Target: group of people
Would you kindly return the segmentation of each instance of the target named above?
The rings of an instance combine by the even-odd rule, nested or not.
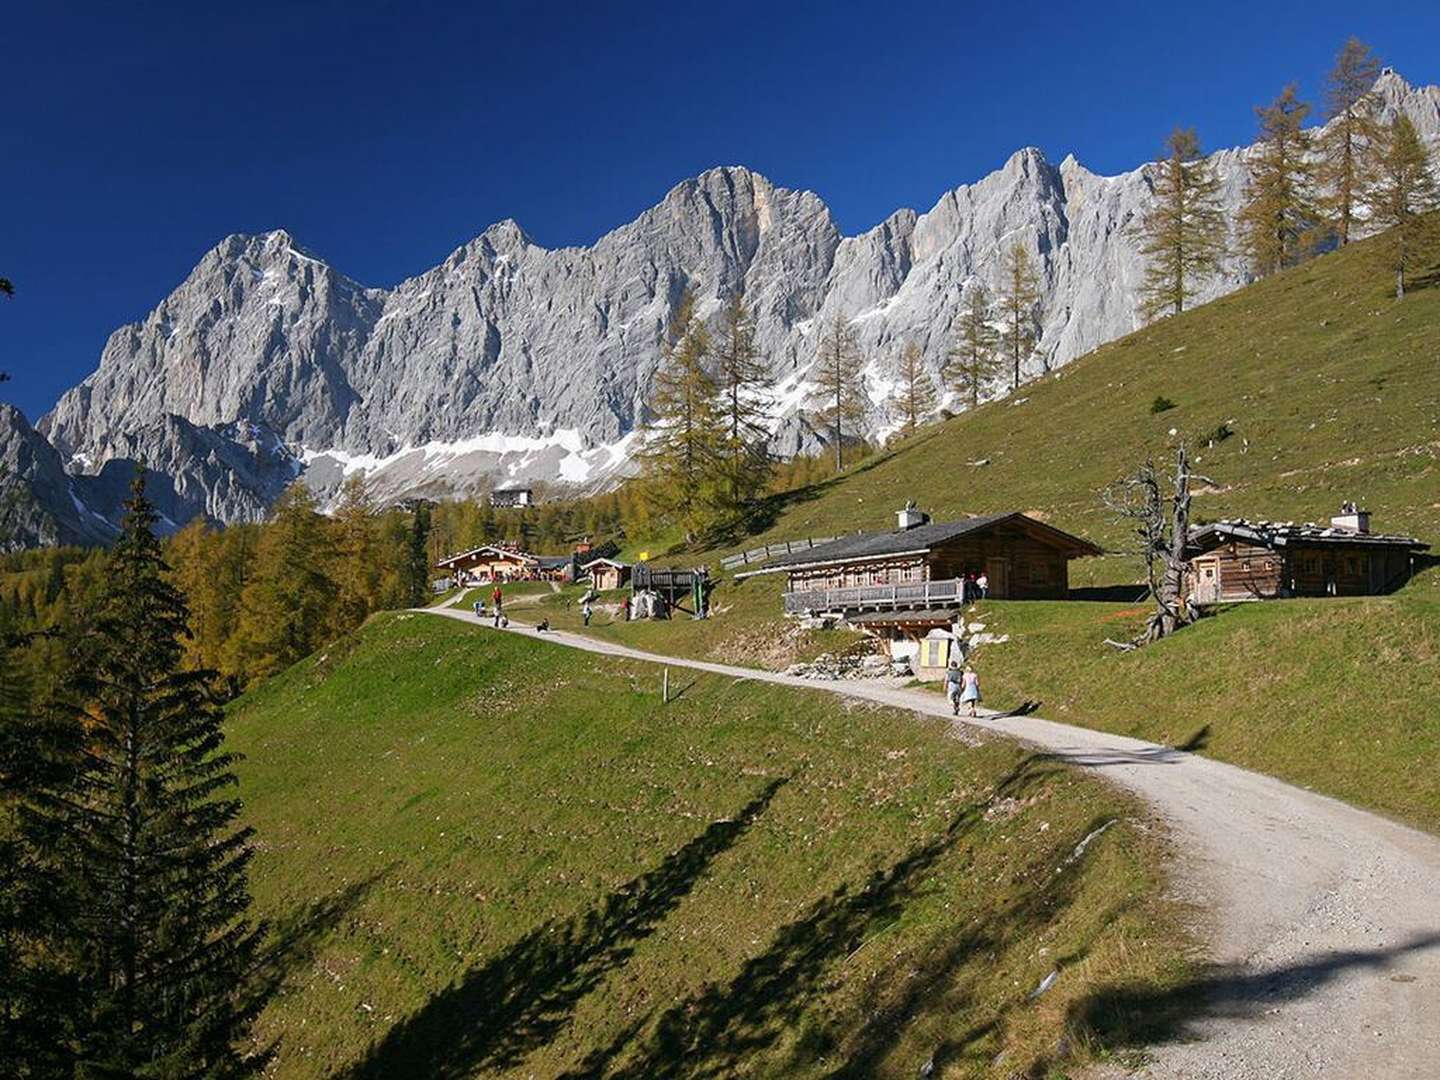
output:
[[[972,571],[961,578],[961,603],[969,603],[977,601],[982,601],[988,598],[989,581],[988,576],[983,570],[978,573]]]
[[[978,675],[968,663],[962,668],[959,661],[952,659],[945,675],[945,691],[954,715],[959,715],[962,704],[969,704],[969,714],[972,718],[977,716],[977,706],[982,699]]]
[[[501,587],[497,582],[491,595],[492,605],[491,613],[494,627],[498,629],[508,628],[509,621],[503,610],[503,592]],[[484,618],[488,612],[483,597],[474,601],[473,610],[477,618]]]

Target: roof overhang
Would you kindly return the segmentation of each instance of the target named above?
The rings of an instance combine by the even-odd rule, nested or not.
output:
[[[856,556],[799,563],[787,563],[771,567],[765,567],[735,575],[735,580],[772,573],[792,572],[797,570],[846,565],[925,555],[932,551],[931,546],[913,550]]]

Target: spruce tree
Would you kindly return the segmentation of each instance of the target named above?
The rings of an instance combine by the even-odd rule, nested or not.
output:
[[[688,542],[696,539],[714,523],[725,456],[724,418],[718,404],[719,389],[709,369],[713,344],[706,326],[694,316],[695,296],[688,288],[681,296],[667,334],[661,366],[654,377],[649,407],[652,418],[639,457],[647,499],[660,517],[680,526]]]
[[[715,378],[722,396],[721,406],[725,431],[724,461],[725,475],[724,496],[728,512],[734,515],[742,514],[768,486],[773,468],[769,445],[772,434],[773,411],[772,384],[767,365],[756,349],[754,322],[738,293],[731,298],[723,313],[719,338],[715,352]]]
[[[1012,392],[1020,387],[1023,362],[1031,356],[1036,346],[1035,309],[1038,299],[1038,275],[1034,268],[1027,248],[1017,241],[1007,250],[1004,260],[1000,306],[1004,320],[1005,351],[1010,361],[1012,370]]]
[[[73,974],[66,964],[66,925],[76,906],[52,858],[47,858],[48,839],[27,827],[27,802],[40,787],[70,778],[79,746],[77,725],[48,723],[35,713],[23,653],[30,635],[20,630],[13,611],[0,602],[0,1076],[33,1077],[62,1076],[74,1071],[69,1042],[77,1020],[77,994]]]
[[[999,338],[992,324],[993,315],[988,294],[983,284],[976,282],[968,289],[969,302],[960,312],[956,326],[956,337],[949,354],[944,376],[950,388],[968,402],[971,408],[978,407],[983,389],[1000,372],[1001,360],[995,351]]]
[[[1388,270],[1395,275],[1395,296],[1403,300],[1406,288],[1406,276],[1437,231],[1437,223],[1431,215],[1440,207],[1440,198],[1425,148],[1410,118],[1400,114],[1383,132],[1377,162],[1377,175],[1371,199],[1371,222],[1387,232],[1377,239],[1377,248]]]
[[[75,968],[78,1013],[70,1045],[81,1076],[230,1077],[258,1072],[264,1059],[244,1056],[241,1048],[261,1001],[240,992],[255,964],[259,932],[247,919],[252,830],[240,826],[233,755],[223,749],[222,714],[213,702],[210,671],[182,671],[182,640],[188,632],[188,610],[172,581],[153,530],[158,516],[145,496],[143,475],[135,481],[120,537],[106,559],[104,593],[73,649],[66,691],[74,728],[85,734],[71,774],[38,787],[28,807],[32,835],[41,835],[76,907],[62,953]]]
[[[816,416],[820,425],[829,429],[833,444],[835,468],[837,472],[843,469],[843,442],[845,434],[864,417],[866,404],[862,361],[857,337],[853,325],[837,313],[832,319],[821,338],[814,367],[815,377],[811,398],[817,407]]]
[[[1194,129],[1175,129],[1167,140],[1165,152],[1149,170],[1153,196],[1141,220],[1139,231],[1140,249],[1146,260],[1145,274],[1140,293],[1142,311],[1148,320],[1163,314],[1177,314],[1183,311],[1197,283],[1214,274],[1225,249],[1226,224],[1219,196],[1219,180],[1202,154]]]
[[[1374,178],[1374,154],[1380,135],[1376,100],[1370,93],[1379,73],[1379,61],[1365,44],[1351,36],[1342,48],[1327,79],[1326,98],[1327,126],[1318,140],[1319,160],[1316,171],[1316,179],[1321,193],[1318,202],[1339,244],[1344,245],[1352,239],[1357,204],[1364,203]]]
[[[922,350],[915,342],[906,342],[900,350],[896,366],[898,392],[895,403],[901,419],[900,436],[909,435],[933,415],[937,407],[936,391],[931,373],[924,367]]]
[[[407,605],[414,607],[424,606],[430,595],[430,567],[429,544],[432,528],[432,517],[430,507],[426,502],[420,501],[414,507],[408,532],[403,575],[405,583]]]
[[[1311,106],[1299,100],[1292,83],[1268,106],[1256,109],[1260,130],[1259,144],[1249,159],[1246,198],[1239,215],[1241,239],[1253,273],[1260,278],[1299,263],[1308,250],[1318,216],[1313,201],[1313,172],[1309,157],[1311,139],[1302,126]]]

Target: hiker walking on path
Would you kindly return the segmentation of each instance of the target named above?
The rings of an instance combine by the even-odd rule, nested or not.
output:
[[[483,597],[474,601],[473,608],[474,613],[477,618],[483,618],[486,614],[484,598]]]
[[[977,716],[976,706],[982,699],[978,676],[974,670],[967,665],[963,671],[961,692],[959,702],[969,704],[969,715],[973,718]]]
[[[958,661],[952,660],[947,670],[945,678],[945,694],[952,707],[952,713],[958,717],[959,712],[963,681],[963,676]]]
[[[621,621],[627,622],[630,620],[631,602],[630,598],[627,594],[622,600],[621,605]]]
[[[593,611],[592,607],[588,600],[582,605],[582,620],[585,627],[589,627]]]
[[[500,585],[497,583],[494,588],[492,594],[492,601],[495,612],[497,616],[501,613],[503,602],[503,593]]]

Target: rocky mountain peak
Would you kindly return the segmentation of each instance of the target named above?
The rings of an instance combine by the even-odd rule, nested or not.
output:
[[[777,421],[776,450],[815,449],[818,437],[803,417],[811,369],[824,322],[837,315],[853,323],[867,362],[871,434],[893,429],[894,360],[904,342],[914,341],[937,376],[952,343],[956,318],[974,285],[999,288],[1005,251],[1018,242],[1030,251],[1041,279],[1037,350],[1021,375],[1030,378],[1138,327],[1136,296],[1143,269],[1131,226],[1151,197],[1145,165],[1116,176],[1097,176],[1068,154],[1057,168],[1037,147],[1025,147],[984,178],[948,190],[924,213],[902,208],[857,236],[842,237],[826,204],[812,192],[787,189],[742,164],[715,167],[673,186],[660,203],[586,247],[541,248],[510,218],[497,222],[432,269],[389,288],[367,288],[341,274],[284,230],[225,237],[146,318],[113,333],[94,372],[39,423],[83,497],[106,476],[107,463],[144,458],[166,474],[173,497],[166,512],[177,520],[197,512],[222,520],[253,519],[298,471],[325,494],[358,469],[387,497],[469,491],[485,484],[537,479],[582,490],[604,486],[626,471],[659,359],[659,343],[684,287],[696,289],[701,317],[714,319],[728,297],[742,294],[755,316],[757,346],[770,363],[784,415]],[[1376,83],[1376,93],[1440,144],[1440,89],[1416,89],[1389,72]],[[1243,150],[1211,155],[1229,211],[1244,196]],[[1249,280],[1235,254],[1197,299],[1219,296]]]

